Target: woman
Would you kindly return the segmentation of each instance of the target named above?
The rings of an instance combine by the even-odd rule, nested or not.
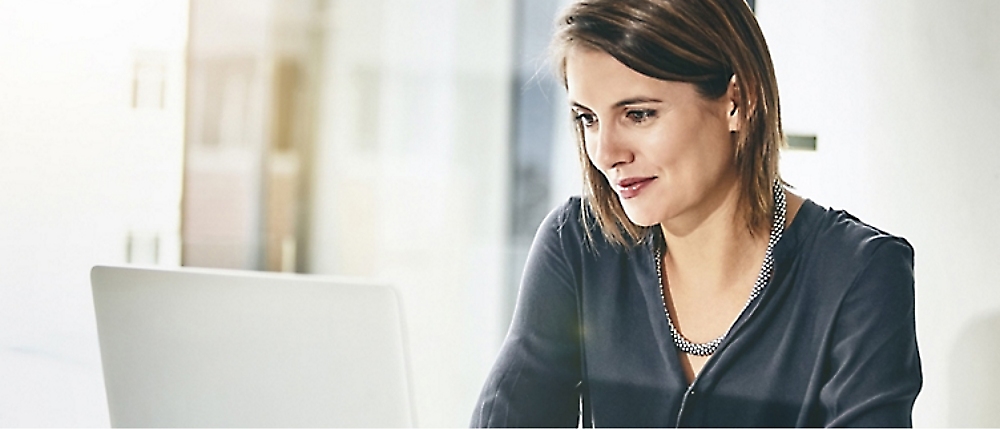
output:
[[[540,227],[528,259],[512,325],[473,416],[472,426],[577,426],[661,427],[670,426],[910,426],[912,406],[922,382],[915,335],[912,249],[906,241],[865,224],[845,212],[825,209],[786,190],[777,170],[778,149],[782,141],[777,88],[767,47],[751,11],[742,0],[596,0],[573,4],[559,22],[555,50],[577,129],[586,193],[552,212]]]

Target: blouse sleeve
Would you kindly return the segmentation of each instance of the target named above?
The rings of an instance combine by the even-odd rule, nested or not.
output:
[[[470,423],[471,427],[576,427],[579,413],[580,359],[580,338],[575,271],[567,261],[564,245],[564,226],[570,211],[567,205],[550,213],[540,227],[529,252],[510,328],[499,355],[482,390]]]
[[[832,335],[830,377],[821,391],[820,398],[826,411],[828,426],[905,427],[912,425],[911,417],[913,403],[922,385],[922,379],[915,330],[914,305],[913,250],[903,239],[883,237],[879,239],[866,267],[861,271],[844,297]]]

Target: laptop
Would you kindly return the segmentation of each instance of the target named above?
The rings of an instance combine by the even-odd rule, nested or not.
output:
[[[414,427],[404,332],[398,296],[390,285],[357,279],[190,268],[173,269],[97,266],[92,269],[91,278],[104,377],[112,427]]]

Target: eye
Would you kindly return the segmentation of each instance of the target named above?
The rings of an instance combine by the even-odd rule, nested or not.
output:
[[[634,122],[634,123],[639,124],[644,122],[648,119],[656,117],[656,110],[650,109],[642,109],[638,110],[631,110],[626,112],[626,116]]]
[[[594,114],[585,112],[576,112],[574,117],[574,121],[580,124],[585,128],[589,128],[597,122],[597,118]]]

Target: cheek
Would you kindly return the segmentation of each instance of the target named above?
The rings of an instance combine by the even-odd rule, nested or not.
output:
[[[682,135],[677,135],[676,130],[664,129],[651,132],[641,138],[642,147],[647,148],[647,153],[649,157],[655,159],[656,163],[666,167],[675,164],[689,155],[685,152],[692,149],[690,142]]]
[[[735,164],[735,137],[727,130],[721,131],[705,136],[705,143],[704,156],[710,161],[725,166],[729,166]]]
[[[732,141],[728,132],[719,132],[712,124],[708,124],[704,121],[693,120],[680,126],[662,130],[660,137],[655,145],[657,156],[661,162],[668,164],[688,163],[699,170],[709,169],[714,170],[723,164],[729,165],[734,154]]]
[[[588,137],[586,133],[581,133],[581,139],[579,148],[581,159],[585,167],[592,168],[597,171],[600,171],[603,175],[603,171],[600,170],[595,162],[594,146],[591,144],[592,138]]]

